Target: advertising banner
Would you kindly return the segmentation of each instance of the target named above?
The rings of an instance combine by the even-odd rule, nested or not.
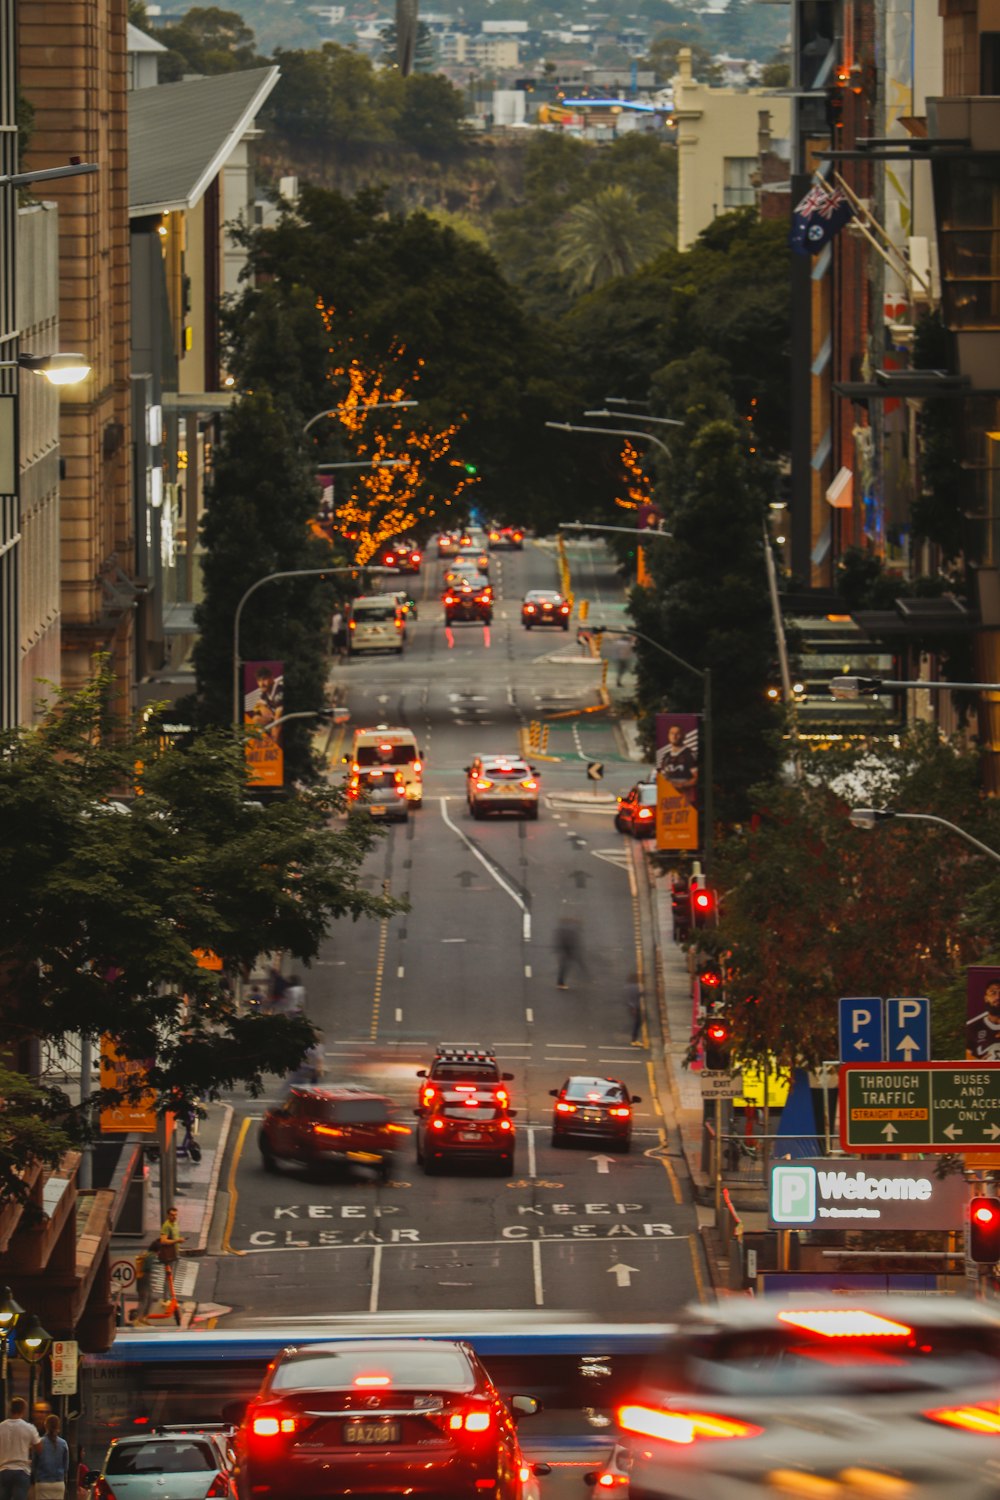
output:
[[[100,1084],[102,1089],[114,1090],[123,1093],[145,1080],[152,1065],[152,1059],[130,1059],[121,1054],[113,1036],[103,1035],[100,1044]],[[102,1108],[100,1116],[100,1128],[102,1133],[138,1132],[156,1134],[155,1093],[146,1091],[133,1101],[123,1097],[119,1104]]]
[[[1000,1061],[1000,967],[983,965],[967,967],[967,1000],[966,1057],[971,1060],[984,1061]]]
[[[258,661],[243,663],[244,722],[248,732],[246,754],[249,786],[281,787],[284,782],[283,751],[281,740],[284,708],[284,663],[276,661]]]
[[[656,849],[671,852],[690,852],[699,849],[698,793],[700,750],[700,715],[665,712],[656,715],[656,748],[657,796]]]
[[[853,1230],[960,1230],[965,1222],[968,1188],[961,1172],[939,1178],[932,1163],[916,1161],[870,1161],[861,1166],[850,1158],[823,1158],[770,1164],[769,1228],[843,1228]]]

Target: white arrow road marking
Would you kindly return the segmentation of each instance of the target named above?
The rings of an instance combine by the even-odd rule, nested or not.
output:
[[[943,1130],[943,1134],[949,1137],[949,1139],[953,1140],[958,1136],[962,1136],[964,1131],[954,1125],[950,1125]]]
[[[896,1134],[898,1133],[897,1128],[890,1123],[887,1123],[883,1128],[881,1132],[886,1138],[889,1141],[893,1140]]]
[[[589,1158],[597,1163],[597,1170],[598,1174],[608,1174],[610,1164],[614,1161],[613,1157],[604,1154],[600,1154]]]
[[[620,1262],[614,1262],[608,1269],[608,1273],[616,1276],[618,1288],[629,1287],[631,1283],[631,1275],[639,1273],[639,1268],[632,1267]]]

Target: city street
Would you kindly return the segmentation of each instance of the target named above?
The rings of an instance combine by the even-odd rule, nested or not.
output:
[[[507,1181],[486,1168],[460,1166],[428,1179],[416,1162],[413,1141],[405,1141],[390,1181],[382,1185],[362,1167],[352,1180],[322,1178],[292,1166],[268,1175],[261,1164],[256,1133],[265,1106],[283,1094],[279,1079],[263,1101],[237,1100],[208,1258],[200,1268],[198,1296],[232,1309],[220,1326],[357,1314],[465,1309],[564,1314],[611,1322],[668,1319],[702,1292],[695,1219],[665,1096],[647,1045],[633,1046],[624,986],[630,970],[652,971],[637,849],[614,830],[612,792],[625,790],[638,774],[601,705],[601,663],[582,653],[574,629],[523,630],[519,603],[527,587],[557,587],[555,550],[529,544],[524,553],[493,554],[492,572],[498,600],[491,627],[463,623],[446,633],[438,597],[441,565],[431,556],[416,584],[419,612],[404,657],[365,655],[335,669],[352,717],[330,752],[339,762],[354,727],[383,722],[414,728],[425,760],[424,807],[387,833],[367,861],[364,879],[408,903],[408,911],[384,923],[340,924],[305,979],[309,1015],[324,1032],[326,1082],[355,1081],[388,1093],[412,1124],[420,1068],[427,1066],[438,1041],[494,1046],[518,1112],[514,1175]],[[639,1096],[632,1152],[626,1156],[595,1142],[552,1148],[550,1091],[576,1072],[620,1077]],[[463,769],[477,753],[516,752],[532,719],[550,723],[546,755],[528,755],[540,774],[543,801],[537,823],[513,815],[475,822],[466,807]],[[591,620],[621,616],[619,579],[600,548],[578,542],[569,548],[574,591],[591,602]],[[564,915],[580,920],[584,966],[557,989],[553,933]],[[604,781],[587,780],[588,761],[604,763]],[[647,1025],[656,1008],[646,987]],[[596,790],[604,801],[576,802]]]

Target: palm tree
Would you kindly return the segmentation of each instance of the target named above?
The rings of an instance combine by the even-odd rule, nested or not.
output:
[[[566,275],[574,295],[586,292],[613,279],[630,275],[654,256],[665,244],[662,223],[642,209],[637,194],[628,187],[612,184],[569,210],[558,227],[555,259],[557,268]]]

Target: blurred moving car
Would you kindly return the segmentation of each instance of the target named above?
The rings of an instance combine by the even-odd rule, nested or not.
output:
[[[377,565],[399,572],[417,574],[421,571],[422,553],[412,540],[400,538],[384,547],[375,555]]]
[[[420,1091],[419,1103],[429,1105],[441,1088],[450,1087],[456,1090],[469,1087],[483,1091],[491,1089],[501,1104],[509,1105],[509,1096],[503,1084],[513,1081],[513,1074],[501,1070],[493,1050],[476,1044],[438,1044],[430,1068],[418,1070],[416,1076],[425,1081]]]
[[[393,769],[373,768],[353,774],[347,784],[347,798],[363,807],[374,820],[406,822],[409,816],[410,804],[407,793],[407,787],[401,772]]]
[[[92,1492],[94,1500],[175,1500],[237,1500],[237,1487],[232,1454],[225,1431],[207,1428],[196,1430],[160,1430],[140,1436],[115,1439],[110,1445],[101,1470],[92,1472]]]
[[[1000,1382],[1000,1319],[991,1305],[954,1297],[848,1294],[839,1296],[737,1298],[690,1310],[660,1356],[653,1357],[641,1388],[617,1410],[621,1438],[631,1454],[630,1500],[720,1500],[724,1497],[825,1496],[944,1496],[978,1500],[995,1487],[990,1474],[1000,1419],[995,1394]]]
[[[491,624],[493,615],[493,594],[489,587],[474,587],[470,582],[460,582],[449,587],[442,598],[446,626],[459,621],[470,621]]]
[[[459,549],[458,534],[453,532],[440,533],[437,539],[437,554],[438,558],[454,557]]]
[[[384,1181],[390,1177],[396,1152],[403,1138],[411,1134],[409,1126],[397,1122],[394,1102],[359,1085],[347,1084],[328,1087],[293,1085],[286,1102],[265,1112],[257,1139],[264,1169],[274,1172],[281,1161],[314,1168],[319,1167],[358,1165],[375,1168]]]
[[[515,1134],[513,1120],[516,1113],[500,1100],[498,1091],[488,1086],[481,1090],[476,1084],[456,1084],[436,1090],[430,1101],[417,1106],[416,1152],[418,1162],[429,1176],[446,1162],[477,1160],[492,1163],[501,1175],[510,1175],[513,1169]]]
[[[553,1111],[551,1142],[553,1147],[561,1146],[568,1138],[603,1138],[616,1149],[626,1153],[630,1150],[632,1134],[632,1105],[641,1102],[641,1096],[631,1093],[621,1080],[606,1077],[572,1076],[565,1081],[561,1088],[549,1090],[556,1101]]]
[[[537,771],[517,756],[479,756],[466,768],[468,805],[471,815],[478,819],[491,812],[520,811],[530,820],[538,820],[540,786]]]
[[[487,586],[491,587],[488,573],[480,568],[476,558],[458,558],[444,570],[443,581],[445,588],[466,582],[479,586]]]
[[[588,1471],[583,1476],[583,1482],[594,1489],[596,1496],[609,1493],[621,1500],[626,1500],[629,1495],[629,1476],[631,1465],[631,1457],[626,1446],[616,1442],[600,1468]]]
[[[286,1348],[269,1367],[260,1390],[248,1407],[236,1439],[246,1496],[307,1500],[317,1496],[392,1497],[411,1496],[423,1500],[467,1500],[478,1494],[493,1500],[539,1500],[535,1477],[549,1472],[548,1464],[529,1464],[520,1449],[515,1422],[538,1409],[532,1397],[515,1395],[505,1402],[470,1345],[458,1341],[382,1338],[333,1341],[304,1348]]]
[[[653,836],[656,831],[657,782],[653,779],[638,782],[625,794],[619,798],[615,819],[615,826],[618,831],[638,837]]]
[[[524,533],[522,528],[511,526],[502,526],[491,528],[488,538],[490,550],[508,549],[513,550],[523,550],[524,540]]]
[[[564,631],[569,629],[570,607],[566,600],[557,591],[547,590],[531,590],[525,595],[522,605],[522,622],[527,630],[536,625],[559,625]]]

